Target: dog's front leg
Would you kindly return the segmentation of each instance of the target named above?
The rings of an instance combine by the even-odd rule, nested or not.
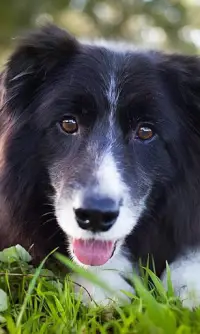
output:
[[[75,283],[75,290],[79,293],[81,286],[82,299],[85,304],[92,302],[94,304],[102,305],[106,306],[114,302],[116,302],[119,306],[130,302],[131,298],[131,294],[134,294],[134,290],[132,286],[128,283],[125,277],[132,277],[133,270],[131,262],[124,256],[119,254],[107,265],[100,267],[88,267],[87,270],[97,277],[99,281],[107,285],[110,290],[103,289],[103,288],[89,280],[86,279],[76,274],[73,274],[72,279]],[[127,292],[127,294],[123,292]]]
[[[75,291],[79,294],[81,288],[81,298],[84,304],[88,305],[90,303],[99,305],[106,306],[115,302],[119,305],[123,305],[130,302],[130,298],[123,291],[134,294],[134,290],[131,285],[128,284],[121,274],[116,272],[99,270],[96,274],[99,280],[104,283],[110,287],[110,291],[105,289],[94,283],[88,280],[77,275],[72,275],[72,279],[75,283]]]
[[[170,271],[171,279],[174,289],[176,296],[180,297],[181,301],[183,302],[183,306],[187,307],[191,309],[196,308],[194,307],[200,306],[200,249],[198,250],[193,250],[189,251],[185,254],[180,257],[171,264],[170,265]],[[166,288],[167,286],[167,274],[166,269],[161,278]]]

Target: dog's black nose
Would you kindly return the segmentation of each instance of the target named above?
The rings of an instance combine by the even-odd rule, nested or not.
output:
[[[107,231],[112,227],[116,220],[119,214],[120,204],[110,198],[95,196],[84,198],[84,200],[81,207],[74,209],[76,219],[79,225],[82,229],[87,230],[94,232],[103,232]]]

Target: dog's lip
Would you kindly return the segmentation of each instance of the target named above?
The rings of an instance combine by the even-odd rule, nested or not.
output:
[[[111,254],[110,260],[112,258],[116,250],[116,246],[119,240],[116,240],[114,243],[112,255]]]
[[[90,266],[101,266],[107,263],[114,255],[116,250],[117,244],[120,240],[110,240],[91,238],[87,239],[83,238],[75,239],[77,238],[70,238],[71,248],[72,246],[72,252],[76,259],[82,264]],[[110,255],[106,255],[107,258],[105,260],[105,255],[104,250],[102,256],[104,259],[100,258],[102,259],[100,261],[99,254],[96,253],[96,255],[91,254],[91,248],[89,254],[86,255],[85,259],[83,253],[84,255],[85,250],[83,245],[85,244],[83,243],[87,244],[87,241],[90,245],[93,242],[98,244],[105,243],[105,247],[107,247],[106,244],[110,244],[110,247],[112,247],[112,252]],[[80,244],[81,245],[83,246],[83,249],[79,249]],[[78,243],[78,250],[73,247],[75,246],[76,248]],[[98,250],[98,245],[97,247],[97,252]],[[87,251],[87,246],[86,249]],[[86,257],[88,256],[89,258]]]

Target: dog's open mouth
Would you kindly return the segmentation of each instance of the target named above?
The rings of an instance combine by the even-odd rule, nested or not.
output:
[[[72,241],[72,245],[74,254],[81,263],[86,265],[95,266],[100,266],[106,263],[113,255],[115,250],[116,244],[116,242],[112,241],[99,240],[91,239],[87,240],[81,239],[73,239]]]

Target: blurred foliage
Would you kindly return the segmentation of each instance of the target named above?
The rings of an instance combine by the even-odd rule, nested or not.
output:
[[[22,33],[22,31],[43,23],[47,20],[54,22],[70,31],[78,36],[97,37],[103,37],[111,39],[124,39],[149,48],[158,48],[170,50],[176,50],[188,53],[197,53],[200,49],[200,0],[103,0],[9,0],[0,0],[0,44],[1,58],[4,57],[12,44],[12,39]]]

